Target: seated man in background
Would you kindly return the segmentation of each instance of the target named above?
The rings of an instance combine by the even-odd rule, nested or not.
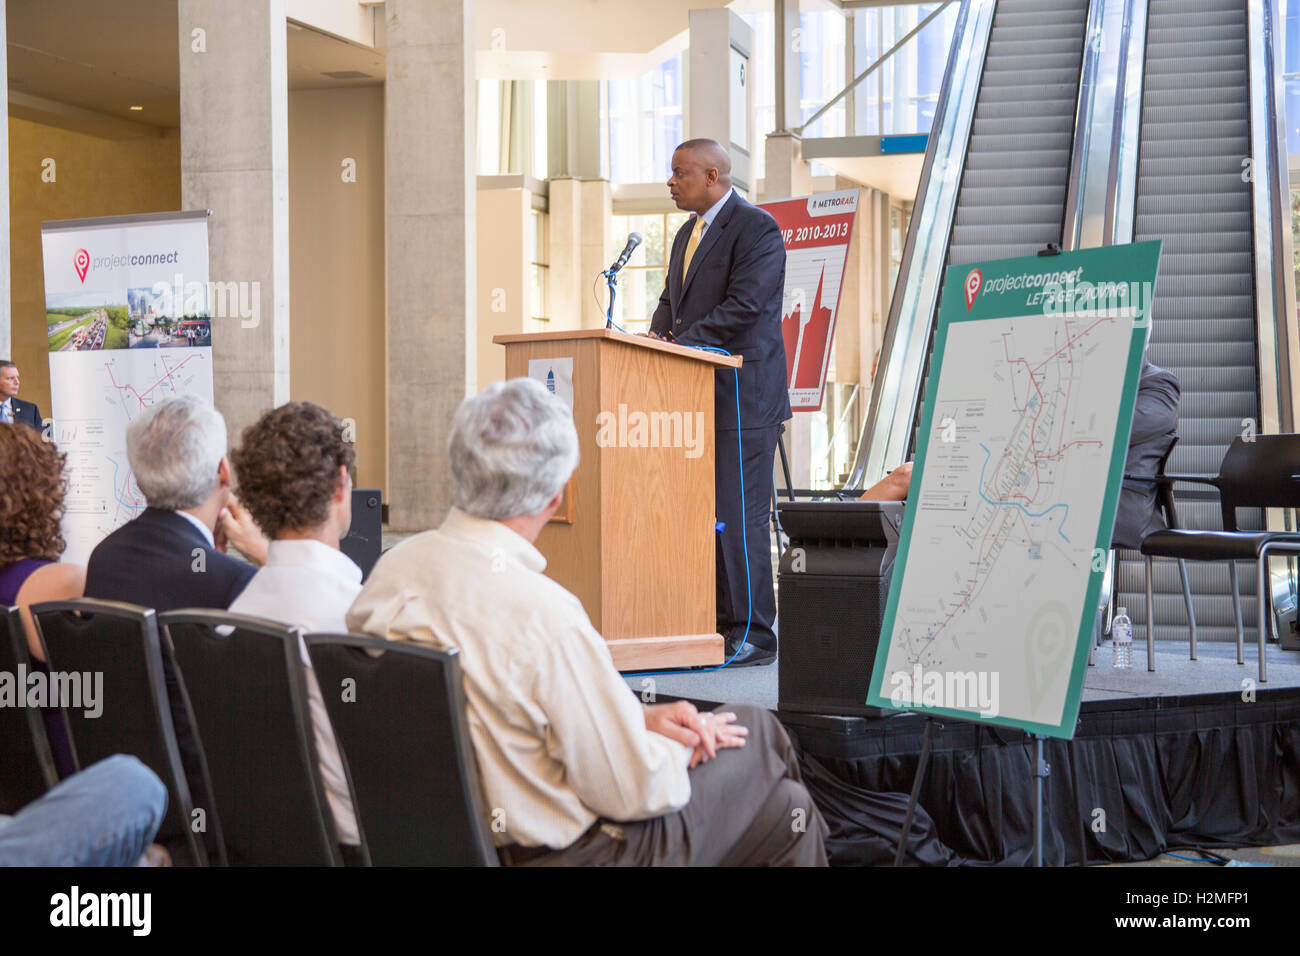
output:
[[[231,472],[226,456],[227,435],[224,419],[211,404],[193,395],[183,395],[154,404],[131,422],[126,431],[127,454],[135,480],[148,505],[139,516],[112,532],[94,548],[88,561],[85,591],[87,597],[128,602],[162,611],[191,607],[226,609],[252,577],[257,568],[226,553],[227,538],[259,565],[265,560],[266,542],[231,496]]]
[[[643,707],[613,666],[610,654],[577,598],[543,574],[546,561],[532,544],[558,507],[579,453],[571,411],[536,380],[516,379],[495,384],[462,404],[454,419],[450,449],[454,505],[441,527],[406,540],[382,557],[347,616],[352,631],[459,651],[471,733],[488,807],[503,810],[505,830],[494,835],[509,862],[563,865],[698,865],[825,864],[826,825],[803,785],[792,745],[772,713],[750,705],[727,713],[700,714],[687,702]]]
[[[1177,376],[1144,358],[1141,369],[1125,466],[1125,474],[1154,476],[1161,460],[1176,437],[1181,390]],[[1158,488],[1154,482],[1126,479],[1123,483],[1117,507],[1112,547],[1137,549],[1146,535],[1166,527],[1157,503]]]
[[[226,457],[227,434],[223,417],[211,404],[193,395],[184,395],[156,403],[133,420],[126,430],[127,455],[137,484],[146,499],[147,507],[139,516],[109,534],[93,550],[88,561],[84,593],[87,598],[129,602],[161,612],[186,608],[226,609],[251,579],[257,568],[224,552],[227,534],[242,551],[261,563],[265,556],[266,540],[232,499],[230,467]],[[203,785],[199,747],[189,723],[169,642],[162,641],[163,669],[179,751],[195,807],[205,807],[210,800]],[[163,836],[172,841],[179,835],[168,832]],[[182,853],[177,842],[173,855]]]
[[[354,447],[344,439],[344,424],[321,406],[306,402],[293,402],[269,411],[243,433],[241,446],[231,454],[241,498],[253,520],[270,539],[264,566],[256,572],[229,608],[231,612],[270,619],[311,632],[346,632],[346,612],[361,589],[361,570],[338,548],[351,523],[351,471],[355,463]],[[301,645],[310,711],[323,781],[345,862],[360,864],[359,837],[349,787],[323,698],[305,646]]]

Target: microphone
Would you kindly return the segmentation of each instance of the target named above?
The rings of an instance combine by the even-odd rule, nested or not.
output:
[[[642,243],[643,238],[639,232],[631,232],[628,237],[627,242],[619,257],[609,270],[609,273],[616,273],[623,268],[637,247]]]

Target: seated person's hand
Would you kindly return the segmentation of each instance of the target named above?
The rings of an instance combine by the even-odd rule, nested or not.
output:
[[[227,505],[220,513],[214,538],[217,549],[223,552],[227,551],[228,545],[232,545],[253,564],[260,566],[265,565],[268,548],[268,540],[249,513],[233,495],[229,499]]]
[[[747,728],[735,724],[735,715],[731,713],[701,713],[686,700],[666,704],[645,706],[646,728],[694,749],[689,765],[691,768],[716,756],[716,750],[744,746]]]
[[[867,489],[859,500],[882,501],[901,501],[906,499],[913,467],[912,462],[905,462],[890,472],[879,482]]]
[[[713,726],[715,749],[723,749],[744,747],[748,731],[746,727],[735,724],[736,714],[729,712],[718,712],[701,715]],[[693,768],[698,764],[708,759],[701,747],[697,747],[688,768]]]

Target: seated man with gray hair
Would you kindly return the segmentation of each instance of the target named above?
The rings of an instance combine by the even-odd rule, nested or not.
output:
[[[241,507],[232,500],[225,420],[210,403],[190,394],[167,399],[150,407],[131,422],[126,431],[127,455],[138,486],[148,506],[136,517],[111,533],[93,549],[88,561],[84,595],[89,598],[129,602],[161,612],[191,607],[227,609],[253,576],[257,567],[226,553],[227,538],[258,564],[265,560],[267,541]],[[169,643],[163,642],[163,667],[179,751],[196,808],[206,806],[197,742],[189,724]],[[166,832],[159,835],[180,862],[189,860],[179,834]]]
[[[752,706],[702,714],[686,701],[643,707],[615,669],[608,650],[577,598],[542,573],[547,561],[532,544],[559,505],[579,455],[571,410],[534,379],[512,379],[465,401],[455,415],[449,446],[454,505],[440,528],[407,539],[382,557],[347,615],[350,630],[460,652],[470,731],[489,812],[505,826],[493,835],[506,862],[542,865],[825,865],[826,825],[802,783],[792,744],[771,712]]]
[[[160,612],[189,607],[227,609],[256,572],[256,566],[226,553],[227,538],[259,565],[264,562],[268,542],[238,504],[231,501],[231,471],[227,456],[227,430],[221,414],[208,401],[186,394],[152,405],[129,424],[126,433],[127,454],[134,478],[148,505],[137,517],[108,535],[93,551],[87,565],[85,597],[131,602]]]

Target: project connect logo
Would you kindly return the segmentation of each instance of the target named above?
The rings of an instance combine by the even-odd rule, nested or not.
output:
[[[964,285],[966,304],[968,312],[972,309],[975,300],[981,287],[983,279],[982,271],[978,269],[972,269],[966,277]]]
[[[89,269],[90,263],[90,257],[88,252],[83,248],[77,250],[74,256],[74,267],[83,285]]]

